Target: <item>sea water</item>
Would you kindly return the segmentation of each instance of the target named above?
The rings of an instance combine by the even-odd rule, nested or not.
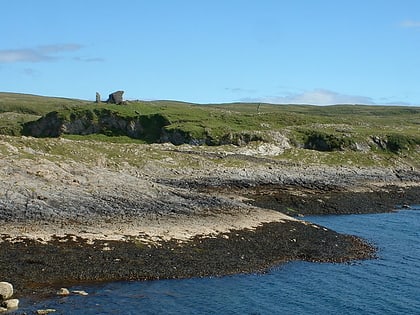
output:
[[[38,309],[52,308],[56,310],[55,314],[420,314],[420,205],[412,209],[382,214],[325,216],[307,216],[306,220],[325,226],[342,233],[358,235],[374,244],[378,249],[378,258],[342,264],[297,262],[282,264],[262,274],[251,274],[221,277],[178,280],[166,280],[135,282],[117,282],[98,285],[69,288],[73,290],[84,290],[88,292],[88,296],[55,297],[49,300],[35,301],[23,299],[18,314],[32,312]]]

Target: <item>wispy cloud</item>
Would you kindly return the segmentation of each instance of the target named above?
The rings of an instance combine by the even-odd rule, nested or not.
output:
[[[23,74],[25,74],[27,76],[31,76],[31,77],[35,76],[38,72],[35,69],[31,68],[26,68],[23,70]]]
[[[407,28],[420,28],[420,21],[412,20],[405,20],[400,23],[400,26]]]
[[[262,102],[277,104],[301,104],[322,105],[345,104],[375,104],[372,98],[363,96],[341,94],[336,92],[324,89],[314,89],[316,90],[301,92],[303,93],[294,93],[288,94],[284,96],[274,96],[266,97],[255,99],[243,99],[243,101]]]
[[[105,59],[98,57],[91,58],[79,57],[74,57],[73,60],[81,62],[85,62],[89,63],[94,62],[104,62],[105,60]]]
[[[13,49],[9,50],[0,50],[0,63],[4,63],[27,62],[34,62],[49,61],[55,59],[54,57],[40,53],[41,52],[31,49]]]
[[[57,44],[53,45],[48,45],[40,46],[39,45],[38,50],[43,52],[46,53],[57,53],[69,51],[75,51],[79,50],[84,47],[83,46],[79,44]]]
[[[76,44],[59,44],[57,45],[53,45],[39,46],[34,48],[16,49],[0,50],[0,63],[30,62],[31,63],[37,62],[52,61],[56,60],[60,58],[60,53],[79,50],[84,46]]]
[[[257,91],[253,89],[248,89],[236,87],[237,88],[225,88],[225,90],[230,92],[233,93],[254,93]]]
[[[411,103],[401,100],[401,98],[397,96],[393,96],[391,97],[382,97],[378,99],[378,103],[380,104],[387,105],[402,105],[407,106],[412,105]]]

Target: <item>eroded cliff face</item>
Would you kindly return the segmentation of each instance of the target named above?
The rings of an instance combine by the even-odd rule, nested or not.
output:
[[[228,145],[243,146],[248,144],[252,142],[258,142],[256,141],[265,142],[269,140],[264,133],[256,131],[228,132],[224,134],[217,136],[212,135],[211,132],[206,131],[201,134],[197,135],[185,131],[180,128],[163,128],[162,133],[160,138],[160,142],[164,143],[168,142],[177,145],[185,144],[194,145],[207,145],[211,146]]]
[[[160,137],[162,128],[170,123],[166,118],[159,114],[149,115],[145,115],[134,117],[123,117],[111,111],[101,111],[93,112],[87,111],[76,114],[72,114],[67,117],[56,112],[52,112],[34,122],[26,124],[24,130],[25,134],[36,137],[57,137],[63,134],[86,135],[99,133],[111,136],[118,136],[125,135],[132,138],[139,139],[144,139],[155,143]]]
[[[24,125],[24,134],[29,136],[40,137],[59,137],[62,133],[61,128],[63,124],[63,120],[59,117],[57,112],[52,112],[42,117],[36,121],[28,123]]]
[[[245,145],[254,141],[265,141],[264,134],[257,132],[247,132],[245,131],[236,133],[230,132],[216,137],[209,132],[197,134],[183,130],[182,128],[170,128],[171,122],[164,116],[159,114],[131,116],[122,116],[115,112],[99,109],[95,111],[83,111],[66,115],[56,112],[52,112],[33,122],[27,123],[24,128],[24,134],[29,136],[38,137],[58,137],[64,134],[82,135],[97,134],[103,134],[111,136],[127,136],[131,138],[144,140],[150,143],[163,143],[168,142],[177,145],[185,144],[198,145],[218,145],[233,144],[239,146]]]

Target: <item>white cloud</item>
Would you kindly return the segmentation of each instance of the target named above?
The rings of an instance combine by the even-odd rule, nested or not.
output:
[[[0,50],[0,63],[4,63],[27,62],[35,62],[46,61],[54,59],[53,57],[47,55],[43,55],[43,54],[35,50],[31,49],[19,49],[13,50]]]
[[[288,94],[284,96],[277,96],[267,97],[256,99],[247,99],[246,101],[273,103],[274,104],[300,104],[323,105],[346,104],[375,104],[373,100],[369,97],[362,96],[341,94],[336,92],[324,89],[316,89],[311,91],[306,91],[302,93],[298,93]]]
[[[410,20],[404,20],[406,21],[402,21],[400,25],[403,27],[408,28],[420,28],[420,21]]]
[[[0,63],[32,62],[52,61],[58,59],[57,54],[60,54],[61,52],[76,51],[82,48],[82,46],[77,44],[60,44],[56,45],[40,46],[33,48],[0,50]]]

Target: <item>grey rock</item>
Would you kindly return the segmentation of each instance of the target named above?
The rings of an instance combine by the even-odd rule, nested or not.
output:
[[[101,101],[101,97],[99,93],[97,91],[96,94],[96,98],[95,102],[98,103],[102,102]]]
[[[386,150],[387,146],[387,145],[386,141],[382,138],[378,136],[372,136],[371,139],[376,146],[383,150]]]
[[[70,295],[70,291],[66,288],[60,288],[57,292],[56,294],[60,296],[65,296]]]
[[[123,95],[124,91],[117,91],[115,92],[110,94],[108,99],[107,102],[107,103],[114,104],[122,104],[123,102]]]
[[[7,282],[0,282],[0,299],[2,300],[6,300],[13,296],[13,288],[12,284],[11,284]]]
[[[36,121],[30,122],[25,125],[26,133],[31,136],[36,137],[57,137],[63,133],[62,129],[63,121],[58,115],[57,112],[51,112]]]
[[[17,309],[19,305],[19,300],[17,299],[11,299],[3,301],[2,306],[9,310],[12,309]]]
[[[44,315],[55,312],[57,311],[54,309],[39,309],[41,310],[37,310],[36,313],[36,314],[40,315]]]

